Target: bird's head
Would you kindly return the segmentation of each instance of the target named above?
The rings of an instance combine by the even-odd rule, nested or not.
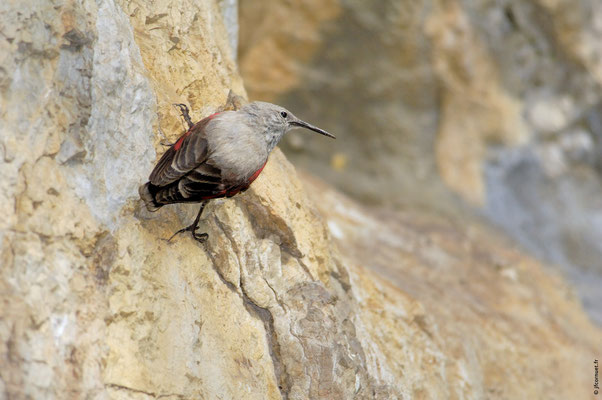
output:
[[[298,127],[302,127],[332,138],[336,137],[324,130],[323,130],[297,118],[291,112],[280,106],[270,103],[256,101],[258,102],[249,103],[240,110],[245,112],[259,125],[258,128],[265,137],[270,150],[277,144],[285,133],[291,129]]]

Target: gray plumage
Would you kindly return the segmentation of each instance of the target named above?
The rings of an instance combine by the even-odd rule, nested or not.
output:
[[[217,113],[196,123],[169,148],[161,158],[150,175],[149,182],[141,186],[139,192],[148,210],[154,211],[166,204],[189,202],[198,202],[221,197],[230,197],[247,189],[264,167],[270,153],[286,132],[296,127],[303,127],[333,138],[334,136],[297,118],[285,108],[267,102],[254,102],[243,106],[239,111],[228,111]]]

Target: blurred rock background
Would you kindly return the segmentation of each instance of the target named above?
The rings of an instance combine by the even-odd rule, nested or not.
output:
[[[294,163],[322,177],[366,204],[405,209],[427,209],[465,220],[475,214],[486,216],[536,256],[560,267],[573,283],[590,315],[602,324],[602,113],[602,3],[596,0],[418,0],[318,0],[275,2],[266,0],[240,0],[239,66],[250,98],[278,102],[295,111],[298,115],[338,135],[336,143],[311,140],[302,133],[290,135],[281,146]]]

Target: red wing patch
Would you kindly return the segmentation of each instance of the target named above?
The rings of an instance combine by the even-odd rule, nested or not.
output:
[[[261,168],[254,172],[254,174],[250,177],[248,182],[249,184],[250,185],[260,174],[266,165],[267,163],[267,159],[266,161]]]
[[[189,136],[192,132],[192,129],[190,129],[190,130],[180,137],[174,145],[174,150],[177,151],[179,150],[185,138]]]

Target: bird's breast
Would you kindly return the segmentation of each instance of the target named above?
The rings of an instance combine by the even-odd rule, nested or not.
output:
[[[266,162],[268,157],[267,145],[260,132],[256,132],[253,128],[238,120],[236,116],[226,112],[219,115],[210,122],[207,127],[208,131],[207,139],[209,148],[209,156],[213,165],[222,171],[222,178],[226,181],[237,183],[249,182],[251,178],[256,179]]]

